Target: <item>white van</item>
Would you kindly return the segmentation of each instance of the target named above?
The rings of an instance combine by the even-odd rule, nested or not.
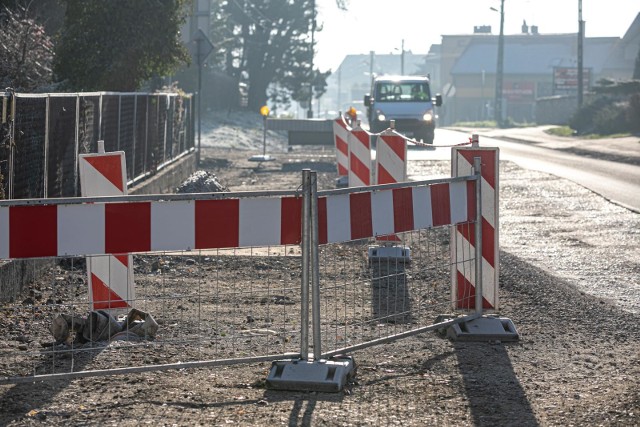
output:
[[[415,138],[429,144],[433,144],[436,117],[434,106],[442,106],[442,97],[438,94],[432,98],[428,76],[380,76],[373,80],[370,94],[365,95],[364,103],[367,108],[367,115],[371,132],[376,133],[388,128],[391,120],[395,120],[395,127],[398,132]]]

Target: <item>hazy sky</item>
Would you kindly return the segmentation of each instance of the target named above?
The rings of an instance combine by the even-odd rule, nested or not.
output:
[[[377,53],[400,53],[403,38],[405,42],[405,50],[410,50],[414,53],[427,53],[430,45],[440,43],[442,34],[471,34],[475,25],[491,25],[493,34],[499,34],[500,14],[489,8],[500,9],[500,0],[349,0],[349,10],[345,12],[337,9],[335,0],[316,0],[319,13],[318,24],[323,26],[323,30],[315,35],[318,42],[315,63],[323,71],[329,69],[335,70],[346,54],[366,54],[373,50]],[[505,0],[505,34],[519,34],[524,19],[529,26],[537,25],[540,33],[578,33],[578,0]],[[582,8],[587,37],[608,36],[622,37],[640,11],[640,0],[582,0]]]

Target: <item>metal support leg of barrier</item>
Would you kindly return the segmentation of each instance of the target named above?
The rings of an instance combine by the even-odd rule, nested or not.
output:
[[[473,166],[474,174],[477,178],[475,187],[476,209],[476,215],[474,231],[475,249],[475,310],[479,317],[469,321],[451,325],[447,330],[447,336],[451,339],[457,341],[513,341],[518,340],[519,336],[514,324],[510,319],[494,315],[484,316],[483,311],[482,270],[482,212],[481,157],[475,157]]]
[[[303,170],[303,187],[304,191],[302,229],[302,289],[301,354],[299,360],[282,360],[274,361],[266,381],[267,386],[272,389],[298,391],[337,392],[341,391],[355,371],[355,363],[351,357],[339,355],[327,360],[321,358],[320,290],[319,285],[318,222],[317,183],[317,174],[308,170]],[[310,282],[312,287],[313,355],[313,361],[308,360],[308,317],[309,311],[308,298],[309,294],[308,289]]]

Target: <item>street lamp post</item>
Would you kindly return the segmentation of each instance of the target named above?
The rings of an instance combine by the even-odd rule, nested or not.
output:
[[[309,104],[307,114],[307,118],[313,118],[313,82],[313,78],[314,48],[314,38],[316,26],[316,11],[315,0],[312,0],[312,12],[311,35],[311,52],[310,75],[311,77],[309,93]]]
[[[577,103],[579,108],[583,105],[583,95],[584,91],[583,84],[583,53],[584,31],[584,22],[582,19],[582,0],[578,0],[579,23],[578,40],[578,55],[577,53],[578,65],[577,76],[578,80],[577,85],[578,83]]]
[[[500,31],[498,41],[498,52],[496,76],[495,99],[495,120],[498,126],[501,127],[503,123],[503,104],[503,84],[504,62],[504,0],[501,0],[500,17]]]

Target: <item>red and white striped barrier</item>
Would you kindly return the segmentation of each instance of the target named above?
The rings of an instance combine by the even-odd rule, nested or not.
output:
[[[473,160],[475,156],[481,158],[482,228],[482,282],[483,308],[498,310],[499,247],[498,220],[499,186],[499,149],[495,147],[481,147],[463,148],[457,147],[452,150],[452,176],[466,176],[472,173]],[[475,308],[475,269],[471,261],[462,262],[473,256],[475,249],[475,224],[466,224],[458,227],[452,233],[451,246],[452,268],[452,301],[455,307],[461,309]],[[473,189],[473,183],[469,182],[468,194],[470,210],[475,211],[475,193]]]
[[[410,187],[378,191],[369,191],[324,197],[320,197],[318,201],[319,231],[319,242],[323,244],[348,241],[420,229],[460,223],[468,221],[467,204],[467,182],[455,182],[416,187]]]
[[[337,170],[339,176],[348,176],[349,172],[349,145],[348,143],[349,133],[351,129],[344,120],[341,114],[340,117],[334,120],[333,127],[334,138],[337,160]]]
[[[127,309],[131,307],[130,301],[135,301],[135,291],[133,269],[133,258],[129,253],[115,256],[109,255],[94,257],[86,257],[89,292],[89,300],[93,310]],[[84,154],[79,156],[79,167],[81,187],[81,195],[85,197],[114,196],[127,195],[125,153],[121,151],[117,152],[103,153],[103,145],[100,146],[98,154]]]
[[[385,184],[403,182],[407,181],[407,147],[405,137],[391,129],[387,129],[378,136],[376,143],[376,184]]]
[[[371,176],[372,172],[371,166],[372,162],[370,136],[368,132],[361,128],[359,121],[357,126],[351,130],[348,137],[349,147],[349,174],[348,182],[350,187],[370,186],[372,182]]]
[[[301,240],[301,213],[302,199],[295,197],[233,199],[123,202],[46,205],[22,205],[0,208],[0,259],[86,255],[119,254],[158,251],[175,251],[256,246],[299,244]]]

